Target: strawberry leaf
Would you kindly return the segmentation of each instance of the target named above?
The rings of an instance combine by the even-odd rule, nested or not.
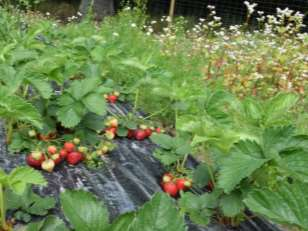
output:
[[[308,229],[308,184],[305,184],[296,182],[292,184],[285,183],[281,184],[277,190],[257,190],[251,191],[248,195],[244,200],[244,202],[249,209],[255,213],[264,216],[273,221],[278,222],[285,224],[295,225],[302,228],[304,230]]]
[[[173,231],[184,231],[186,230],[185,226],[184,217],[178,212],[172,199],[166,195],[162,193],[157,193],[152,199],[152,200],[148,202],[138,211],[135,219],[130,230],[133,231],[154,231],[152,230],[161,231],[166,231],[164,230]]]
[[[105,206],[98,201],[93,195],[87,192],[83,191],[68,191],[68,190],[63,193],[61,193],[60,198],[64,214],[69,220],[72,225],[76,231],[105,231],[109,230],[108,217],[108,212]]]

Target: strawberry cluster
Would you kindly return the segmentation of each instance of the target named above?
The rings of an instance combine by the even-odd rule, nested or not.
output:
[[[107,102],[112,103],[116,103],[120,94],[119,92],[115,91],[110,94],[105,94],[104,96],[107,101]]]
[[[150,137],[151,136],[153,132],[160,133],[163,131],[159,128],[149,127],[145,125],[140,125],[138,129],[132,130],[134,129],[128,129],[127,136],[127,138],[131,139],[142,140],[143,140]]]
[[[38,151],[34,151],[27,155],[26,160],[26,161],[28,165],[37,169],[41,169],[47,171],[47,172],[51,172],[54,170],[55,166],[59,164],[63,161],[66,160],[66,162],[70,165],[75,165],[84,160],[87,149],[86,147],[80,146],[77,149],[77,145],[81,142],[78,138],[74,138],[73,142],[65,142],[61,150],[59,152],[57,147],[53,145],[48,146],[47,151],[47,152]]]
[[[180,191],[184,191],[189,190],[192,186],[192,181],[191,179],[183,178],[185,177],[176,178],[170,173],[165,173],[162,178],[161,186],[164,192],[173,197],[177,197]]]
[[[105,129],[105,134],[106,138],[110,140],[114,139],[117,133],[118,126],[119,124],[117,119],[113,117],[107,117],[107,119],[105,123],[106,128]]]

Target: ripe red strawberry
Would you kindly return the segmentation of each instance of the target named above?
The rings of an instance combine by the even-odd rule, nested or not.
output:
[[[144,130],[138,129],[137,131],[136,129],[135,136],[136,140],[144,140],[146,137],[146,132]]]
[[[174,176],[170,173],[165,173],[162,178],[162,182],[164,183],[171,182],[173,180]]]
[[[152,131],[151,128],[148,128],[144,130],[146,134],[146,137],[150,137],[152,135]]]
[[[39,159],[34,158],[32,154],[30,154],[26,157],[26,161],[28,165],[35,168],[40,169],[41,167],[42,162],[45,160],[45,157],[42,153]]]
[[[63,159],[61,158],[60,154],[56,153],[56,154],[51,155],[51,159],[54,161],[55,165],[59,164]]]
[[[135,137],[135,130],[129,129],[128,128],[127,134],[127,138],[131,139]]]
[[[184,191],[186,190],[190,188],[191,188],[192,184],[191,181],[184,178],[180,178],[176,180],[176,185],[179,191],[180,190]]]
[[[41,167],[42,169],[48,172],[52,172],[55,166],[55,162],[51,159],[46,159],[48,160],[45,160],[42,162]]]
[[[164,183],[163,186],[163,191],[173,197],[176,197],[178,193],[178,189],[175,183],[171,181],[171,182]]]
[[[55,154],[57,151],[57,147],[53,145],[50,146],[49,145],[47,149],[48,153],[53,154]]]
[[[61,158],[64,159],[67,157],[68,151],[67,153],[66,149],[61,149],[59,153]]]
[[[160,129],[159,127],[155,129],[156,133],[161,133],[161,127]]]
[[[83,155],[79,152],[70,152],[72,153],[68,153],[67,158],[66,157],[67,162],[71,165],[75,165],[79,163],[83,158]]]
[[[64,144],[64,148],[69,154],[69,152],[73,152],[75,149],[75,144],[71,142],[65,142]]]
[[[117,101],[118,97],[119,96],[113,95],[108,95],[107,98],[108,102],[113,103],[115,103]]]

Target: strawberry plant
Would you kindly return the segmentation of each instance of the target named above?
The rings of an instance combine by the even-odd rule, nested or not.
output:
[[[177,210],[173,201],[168,196],[159,193],[155,195],[152,200],[147,203],[137,211],[124,214],[118,217],[111,225],[108,220],[108,212],[105,206],[96,199],[91,193],[83,191],[69,191],[67,190],[61,194],[61,203],[64,214],[76,231],[83,230],[89,231],[92,230],[103,231],[107,230],[116,231],[121,230],[121,231],[144,230],[162,229],[163,230],[167,229],[171,231],[179,230],[183,231],[187,229],[184,223],[184,218]],[[61,230],[69,230],[62,221],[54,217],[49,216],[46,219],[39,222],[32,223],[27,226],[27,231],[49,229],[57,227]],[[48,220],[52,220],[54,222],[48,222]],[[172,219],[172,223],[168,222]],[[77,214],[76,211],[80,211]]]
[[[0,228],[4,230],[13,230],[10,224],[7,223],[6,218],[6,213],[7,208],[5,204],[6,198],[6,190],[10,190],[21,197],[24,192],[29,184],[42,185],[46,185],[47,183],[43,177],[40,173],[30,168],[26,167],[19,167],[15,169],[8,175],[2,170],[0,172]]]

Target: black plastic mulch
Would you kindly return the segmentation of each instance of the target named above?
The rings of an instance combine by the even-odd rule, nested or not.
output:
[[[124,138],[114,140],[118,147],[105,158],[106,165],[98,169],[88,169],[82,163],[76,167],[72,167],[62,164],[56,167],[55,171],[51,173],[43,173],[48,182],[48,186],[43,188],[35,188],[38,193],[43,196],[54,196],[59,202],[59,192],[65,189],[84,189],[93,192],[96,196],[104,201],[108,208],[110,215],[110,219],[112,220],[119,215],[136,209],[151,199],[152,195],[157,192],[162,192],[159,184],[159,180],[164,171],[163,166],[152,155],[155,145],[148,140],[140,141],[131,140]],[[189,227],[189,231],[218,231],[222,230],[257,231],[277,231],[281,230],[274,225],[260,218],[257,218],[244,222],[238,228],[231,228],[216,224],[211,225],[207,228],[201,228],[188,222]],[[0,123],[0,167],[8,171],[17,166],[25,164],[25,156],[8,154],[5,142],[5,134],[2,121]],[[114,113],[126,114],[130,110],[129,106],[112,105],[109,109]],[[63,218],[58,202],[58,207],[51,212]],[[195,165],[195,161],[191,160],[191,165]]]

